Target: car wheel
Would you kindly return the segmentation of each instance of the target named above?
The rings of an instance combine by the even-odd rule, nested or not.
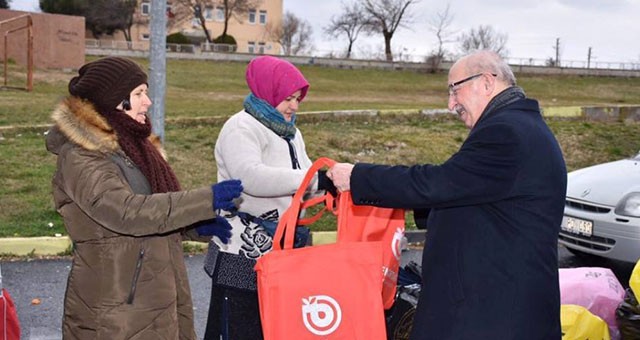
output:
[[[393,314],[387,324],[387,340],[408,340],[412,329],[416,307],[409,302],[404,300],[397,300],[393,308]]]

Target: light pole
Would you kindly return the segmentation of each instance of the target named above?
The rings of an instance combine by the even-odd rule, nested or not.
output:
[[[165,139],[164,127],[165,123],[165,103],[166,81],[166,27],[167,13],[166,0],[152,0],[150,14],[151,19],[150,28],[150,53],[149,57],[150,67],[149,89],[150,97],[153,103],[151,107],[151,120],[153,131],[157,136],[158,134],[163,144]]]

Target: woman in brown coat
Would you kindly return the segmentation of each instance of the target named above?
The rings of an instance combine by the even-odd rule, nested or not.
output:
[[[214,235],[224,241],[230,236],[230,227],[215,215],[215,210],[232,208],[242,189],[240,181],[232,180],[188,191],[181,191],[178,180],[166,161],[158,138],[153,136],[147,113],[151,102],[147,94],[147,75],[134,61],[118,57],[107,57],[84,65],[69,83],[69,97],[65,98],[52,115],[54,126],[47,135],[47,149],[57,155],[57,169],[53,177],[53,195],[56,208],[61,215],[73,244],[73,263],[67,285],[64,306],[63,339],[195,339],[192,302],[181,242],[184,231],[196,231],[195,235]]]

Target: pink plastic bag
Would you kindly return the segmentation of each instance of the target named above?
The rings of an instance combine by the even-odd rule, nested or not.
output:
[[[612,340],[620,339],[620,334],[616,322],[615,313],[618,306],[624,299],[624,289],[615,275],[609,268],[589,267],[580,267],[582,268],[559,269],[559,275],[561,299],[561,304],[572,304],[582,306],[586,308],[593,314],[601,318],[608,324],[610,335]]]

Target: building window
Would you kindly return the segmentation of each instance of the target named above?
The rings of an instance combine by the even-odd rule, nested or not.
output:
[[[252,41],[248,42],[248,53],[255,53],[255,42],[250,42]]]
[[[150,3],[148,2],[142,2],[141,5],[141,14],[144,16],[148,16],[150,13]]]
[[[254,9],[250,10],[249,11],[249,20],[248,20],[250,24],[255,24],[256,22],[256,10]]]
[[[215,20],[219,22],[223,22],[225,17],[224,8],[225,7],[216,7],[215,10]]]
[[[145,40],[146,41],[150,39],[150,34],[148,33],[142,33],[141,36],[141,40]]]
[[[143,16],[149,16],[150,14],[150,10],[151,6],[149,2],[143,2],[139,5],[141,6],[140,11]],[[166,7],[167,16],[168,15],[173,15],[172,12],[172,7],[171,3],[167,2]]]
[[[211,21],[213,18],[213,8],[211,7],[205,7],[204,17],[206,21]]]
[[[267,11],[265,10],[260,10],[259,13],[259,22],[261,25],[265,25],[267,20]]]
[[[258,44],[258,53],[260,54],[264,54],[265,52],[265,44],[266,43],[262,42]]]

